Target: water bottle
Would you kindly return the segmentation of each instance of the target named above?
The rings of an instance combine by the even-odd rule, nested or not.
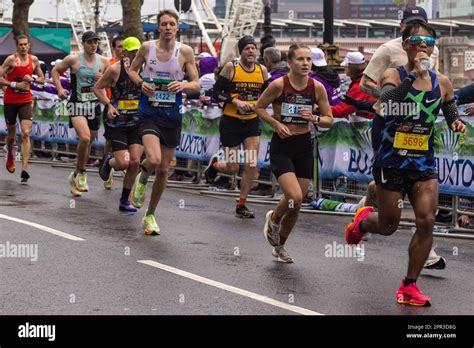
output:
[[[430,67],[430,61],[427,59],[423,59],[422,61],[421,59],[420,65],[421,69],[425,71],[428,71]]]

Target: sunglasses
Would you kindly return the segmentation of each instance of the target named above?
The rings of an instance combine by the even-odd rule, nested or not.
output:
[[[413,35],[409,37],[405,40],[409,43],[415,45],[421,45],[423,41],[429,47],[430,47],[434,46],[436,41],[434,37],[429,36]]]

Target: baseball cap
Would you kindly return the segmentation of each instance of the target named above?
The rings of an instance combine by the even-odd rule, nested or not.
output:
[[[95,32],[91,31],[86,31],[82,36],[82,42],[85,42],[91,40],[99,40],[99,38],[97,34]]]
[[[319,67],[322,66],[327,66],[327,62],[326,62],[324,53],[321,49],[317,48],[312,48],[311,50],[311,54],[312,62],[314,65]]]
[[[56,60],[52,62],[51,61],[51,66],[54,66],[62,61],[61,59],[58,59]]]
[[[209,53],[207,52],[201,52],[198,57],[201,58],[208,58],[213,56]]]
[[[423,8],[418,6],[414,6],[416,7],[406,7],[403,12],[402,23],[407,23],[416,20],[422,21],[426,23],[428,22],[427,14]]]
[[[140,49],[141,43],[138,38],[134,37],[130,36],[132,37],[128,37],[122,42],[124,50],[127,51],[132,51]]]
[[[360,52],[348,52],[346,55],[346,56],[341,64],[341,66],[346,66],[350,64],[362,64],[366,62],[364,55]]]

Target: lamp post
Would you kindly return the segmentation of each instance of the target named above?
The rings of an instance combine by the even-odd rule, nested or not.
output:
[[[325,53],[326,59],[329,66],[340,67],[340,64],[342,61],[338,54],[339,46],[334,43],[334,0],[324,0],[323,6],[324,24],[323,40],[323,44],[321,48]]]

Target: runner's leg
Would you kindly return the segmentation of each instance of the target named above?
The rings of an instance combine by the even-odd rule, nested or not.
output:
[[[91,143],[92,139],[91,136],[91,132],[88,125],[87,118],[82,116],[71,117],[71,121],[74,128],[79,139],[77,149],[77,153],[76,174],[84,170],[85,170]]]

